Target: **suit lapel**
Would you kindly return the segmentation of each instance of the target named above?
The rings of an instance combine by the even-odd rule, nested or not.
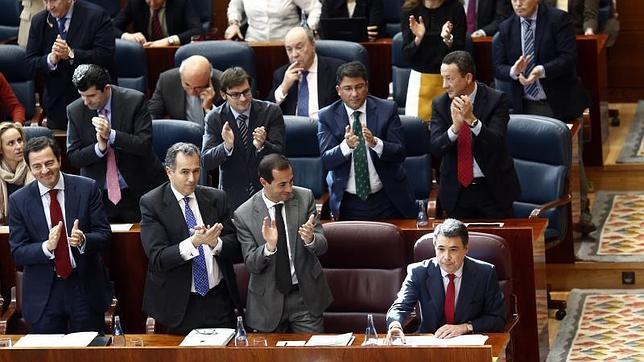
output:
[[[33,181],[28,187],[30,188],[29,193],[31,201],[27,203],[30,207],[34,207],[33,219],[32,225],[40,229],[37,234],[41,235],[43,240],[47,238],[48,232],[46,217],[41,198],[38,186],[38,181]],[[49,213],[49,210],[45,211]]]
[[[535,31],[535,50],[534,48],[535,56],[535,64],[541,64],[539,54],[540,56],[541,43],[544,37],[544,33],[547,28],[545,25],[548,21],[547,17],[546,6],[545,4],[541,4],[538,8],[537,13],[537,19]]]
[[[375,102],[370,102],[370,98],[367,98],[366,103],[366,121],[367,127],[372,132],[374,136],[382,136],[379,127],[377,108]]]
[[[296,242],[299,236],[298,234],[299,224],[298,216],[299,214],[299,200],[296,198],[294,193],[292,193],[290,198],[285,202],[286,214],[287,216],[288,230],[286,230],[289,236],[289,245],[294,258],[294,256],[296,253],[296,248],[298,243]]]
[[[63,174],[64,183],[65,191],[64,189],[65,201],[65,220],[66,218],[65,227],[67,232],[67,236],[71,234],[71,230],[73,226],[74,220],[78,218],[78,213],[79,207],[80,197],[72,197],[72,195],[77,195],[79,194],[76,188],[76,184],[70,181],[70,179]]]
[[[182,235],[189,236],[189,231],[187,227],[183,213],[172,190],[169,181],[164,188],[163,200],[164,208],[167,213],[167,219],[172,220],[178,224]]]
[[[472,301],[473,293],[476,287],[474,283],[475,283],[475,275],[470,261],[465,257],[464,264],[461,282],[459,290],[458,297],[455,309],[455,323],[462,321],[471,302]]]
[[[475,117],[481,122],[485,122],[488,118],[488,114],[491,110],[490,107],[487,107],[487,103],[488,95],[487,91],[481,83],[477,82],[477,91],[475,99],[473,106],[474,112]]]
[[[195,194],[197,201],[200,213],[204,224],[212,226],[216,223],[216,204],[217,200],[210,198],[208,194],[204,192],[200,187],[196,187]]]
[[[428,264],[427,272],[428,276],[426,282],[426,287],[432,303],[435,309],[435,313],[438,321],[444,321],[444,309],[445,291],[439,266],[436,264],[436,260],[434,257]],[[442,326],[442,323],[437,324]]]
[[[517,35],[510,38],[513,43],[511,49],[510,53],[514,55],[510,61],[512,62],[519,58],[523,54],[522,41],[522,33],[520,17],[514,14],[513,19],[513,25],[511,31],[515,31]]]
[[[69,24],[66,38],[66,42],[71,45],[76,43],[72,42],[76,39],[76,33],[81,29],[85,29],[84,22],[85,21],[84,14],[80,6],[76,6],[76,1],[73,5],[73,12],[72,17]],[[56,26],[56,24],[53,25]]]

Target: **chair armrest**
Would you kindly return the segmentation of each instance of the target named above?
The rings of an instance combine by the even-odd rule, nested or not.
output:
[[[572,195],[569,193],[561,198],[548,202],[548,203],[537,206],[537,208],[533,209],[529,216],[529,219],[537,218],[541,216],[545,211],[570,203],[572,199]]]
[[[517,298],[516,294],[513,293],[509,296],[512,300],[512,313],[513,311],[511,318],[507,321],[505,326],[504,328],[504,332],[508,333],[512,332],[511,331],[519,321],[518,305]]]
[[[7,330],[8,324],[16,313],[17,312],[16,289],[15,285],[11,289],[11,300],[6,311],[0,316],[0,335],[7,335]],[[0,313],[2,310],[0,308]]]
[[[113,328],[113,320],[118,302],[117,298],[112,298],[112,301],[110,305],[104,314],[105,332],[107,334],[112,334]]]

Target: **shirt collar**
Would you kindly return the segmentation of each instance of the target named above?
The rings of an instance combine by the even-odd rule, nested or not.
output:
[[[317,73],[318,65],[318,57],[315,53],[313,61],[311,65],[307,70],[310,73]]]
[[[464,260],[463,263],[459,269],[454,273],[452,274],[455,274],[456,278],[460,278],[462,277],[463,269],[465,262]],[[449,273],[443,270],[440,266],[436,260],[437,265],[439,265],[440,270],[442,278],[446,278]]]
[[[476,81],[474,83],[475,86],[473,91],[469,95],[470,100],[472,104],[473,105],[475,101],[475,98],[477,94],[478,87]]]
[[[239,117],[240,113],[237,112],[234,108],[229,105],[228,106],[232,113],[235,120]],[[250,111],[252,107],[252,101],[250,106],[249,109],[242,113],[240,114],[243,114],[247,116],[247,119],[250,119]]]
[[[284,204],[284,202],[282,201],[278,202],[274,202],[268,198],[265,194],[264,190],[263,189],[261,194],[263,200],[266,205],[267,209],[273,208],[275,205],[280,204]]]
[[[74,6],[75,2],[73,2],[70,7],[70,8],[66,14],[62,17],[63,18],[66,19],[71,19],[72,17]],[[69,28],[69,24],[66,24],[67,28]],[[58,20],[62,18],[59,18],[55,19],[58,21]]]
[[[64,191],[65,187],[64,186],[64,178],[62,172],[59,171],[59,179],[57,183],[52,189],[60,190]],[[38,181],[38,186],[39,192],[41,197],[48,193],[49,193],[50,189]]]
[[[109,115],[108,118],[111,119],[112,117],[111,103],[112,97],[113,94],[111,88],[110,90],[110,94],[103,108],[96,111],[98,112],[96,113],[100,114],[100,111],[103,110],[107,110]]]
[[[182,200],[186,197],[188,197],[192,198],[196,200],[196,197],[194,192],[186,196],[185,196],[175,189],[171,182],[170,181],[170,186],[172,191],[174,195],[177,200],[178,201]]]
[[[356,111],[362,112],[360,113],[366,115],[366,109],[367,99],[365,99],[365,100],[361,106],[357,109],[355,109],[355,110],[346,105],[346,103],[343,103],[344,106],[349,118],[350,122],[352,122],[352,114]]]
[[[537,20],[537,16],[539,8],[539,5],[537,5],[534,12],[531,16],[527,17],[523,17],[520,19],[531,19],[532,23],[532,25],[535,25]]]

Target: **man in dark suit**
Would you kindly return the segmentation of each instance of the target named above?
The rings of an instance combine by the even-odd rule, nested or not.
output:
[[[439,199],[443,209],[453,218],[507,218],[512,216],[512,203],[520,195],[520,188],[511,157],[506,147],[505,136],[509,116],[507,96],[475,80],[475,64],[471,55],[464,51],[456,51],[446,55],[442,62],[441,73],[446,93],[434,99],[432,106],[431,135],[431,150],[435,157],[441,158]]]
[[[396,335],[404,337],[402,329],[407,317],[416,308],[417,302],[420,306],[420,326],[417,333],[433,333],[438,338],[450,338],[469,333],[486,333],[503,331],[506,319],[506,307],[494,265],[466,256],[468,249],[468,231],[464,224],[454,219],[447,219],[435,228],[433,240],[436,256],[418,263],[410,264],[407,269],[407,275],[395,300],[387,313],[388,337]]]
[[[102,331],[104,326],[104,313],[112,302],[113,288],[101,259],[101,253],[109,249],[111,241],[111,232],[101,200],[101,192],[93,180],[60,172],[61,160],[60,150],[54,141],[46,137],[37,137],[29,140],[24,151],[26,161],[37,182],[32,183],[12,194],[9,201],[9,225],[11,232],[9,240],[15,265],[24,267],[22,301],[22,314],[31,327],[30,333],[63,333],[85,331]]]
[[[96,180],[100,188],[105,190],[103,197],[110,222],[138,222],[140,218],[138,203],[141,196],[146,192],[162,183],[165,179],[162,166],[152,148],[152,129],[151,120],[143,93],[133,90],[111,85],[106,70],[96,65],[91,64],[79,66],[75,71],[72,80],[82,97],[68,106],[69,128],[67,134],[67,156],[71,165],[80,168],[81,174]]]
[[[391,218],[413,217],[414,213],[413,197],[403,165],[405,157],[405,151],[402,139],[402,128],[395,103],[368,95],[368,78],[366,68],[358,61],[344,64],[338,68],[336,90],[342,99],[319,111],[318,135],[320,151],[325,168],[330,171],[327,177],[330,193],[329,207],[334,218],[342,220],[377,220]]]
[[[317,118],[318,110],[338,100],[338,96],[335,90],[335,74],[342,61],[338,59],[320,56],[316,55],[314,35],[311,30],[300,27],[295,27],[288,32],[284,40],[285,49],[289,59],[289,63],[277,69],[273,74],[273,86],[268,96],[269,100],[279,104],[283,114]]]
[[[322,6],[321,14],[320,18],[357,18],[361,17],[367,19],[367,32],[370,40],[374,40],[385,31],[383,1],[381,0],[356,0],[352,9],[349,11],[349,2],[346,0],[321,0]]]
[[[74,69],[81,64],[99,64],[108,70],[113,80],[116,80],[114,61],[115,44],[113,30],[109,16],[102,8],[85,1],[63,0],[46,1],[46,10],[37,14],[32,19],[26,53],[26,64],[28,71],[35,76],[37,72],[43,75],[44,83],[44,93],[42,104],[47,120],[47,127],[57,129],[67,129],[66,106],[79,97],[71,81]]]
[[[146,47],[156,47],[174,45],[180,45],[190,43],[191,37],[199,35],[201,27],[198,17],[195,13],[190,0],[129,0],[127,4],[113,21],[115,37],[137,42]],[[124,32],[132,24],[133,33]]]
[[[539,0],[527,0],[513,3],[515,13],[500,24],[498,38],[494,43],[492,52],[496,78],[512,83],[511,101],[514,113],[535,114],[552,117],[565,121],[579,117],[589,103],[587,95],[579,83],[576,71],[576,40],[570,16],[566,13],[543,4],[539,4]]]
[[[263,332],[323,333],[323,313],[333,300],[318,257],[325,253],[328,247],[316,210],[314,197],[311,190],[293,186],[293,169],[287,158],[279,154],[270,154],[259,163],[259,179],[263,188],[237,209],[233,217],[243,254],[246,267],[250,274],[246,313],[246,322],[250,328]]]
[[[141,241],[149,262],[144,294],[143,310],[168,328],[171,333],[185,334],[196,328],[208,327],[235,328],[235,310],[242,311],[232,263],[241,261],[241,251],[230,216],[224,191],[197,185],[200,172],[200,151],[194,144],[178,143],[168,149],[165,161],[169,181],[144,195],[141,199]]]
[[[211,110],[215,104],[220,105],[222,101],[219,94],[220,84],[219,79],[222,72],[213,68],[207,58],[200,55],[194,55],[182,61],[180,67],[167,70],[160,74],[154,93],[149,101],[148,106],[152,119],[161,119],[167,116],[172,119],[181,119],[189,121],[204,127],[205,114]]]
[[[498,29],[499,24],[511,14],[512,10],[510,0],[465,0],[463,5],[465,10],[468,28],[467,32],[473,38],[487,36],[494,36]]]
[[[202,160],[206,171],[219,167],[220,173],[219,185],[227,194],[231,211],[235,209],[261,188],[257,175],[257,167],[261,159],[268,154],[283,152],[285,136],[284,120],[280,108],[272,103],[256,100],[252,97],[250,76],[240,66],[225,70],[221,77],[221,95],[226,102],[206,115],[206,127],[203,139]]]

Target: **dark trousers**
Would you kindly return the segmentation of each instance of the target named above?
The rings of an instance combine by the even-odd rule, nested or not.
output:
[[[393,203],[389,199],[384,190],[381,190],[370,195],[365,201],[353,194],[345,192],[340,207],[339,216],[339,220],[361,220],[368,221],[390,219],[396,219],[403,218],[402,214],[398,211]]]
[[[229,294],[225,281],[222,279],[218,285],[211,289],[205,296],[201,296],[195,293],[191,293],[183,320],[179,325],[167,329],[169,333],[174,334],[187,335],[192,329],[203,328],[236,328],[236,321],[234,311],[235,307]]]
[[[268,331],[266,332],[282,333],[308,333],[310,334],[323,333],[323,320],[322,316],[313,316],[308,310],[305,304],[298,285],[294,285],[290,292],[284,297],[283,311],[278,325],[275,331]]]
[[[118,204],[114,205],[109,199],[107,189],[103,190],[103,202],[106,209],[107,216],[110,223],[136,223],[140,222],[141,216],[140,214],[139,201],[135,194],[128,188],[126,188],[121,190],[121,199]]]
[[[40,319],[31,325],[30,333],[41,334],[60,334],[84,331],[95,331],[102,332],[104,327],[104,314],[101,312],[97,312],[90,307],[86,296],[82,289],[79,276],[75,270],[66,280],[55,276],[48,300],[43,313]]]
[[[461,220],[466,219],[500,219],[511,218],[513,214],[511,205],[507,206],[500,205],[494,200],[491,189],[484,178],[477,178],[466,188],[461,187],[455,209],[447,212],[449,217]]]

